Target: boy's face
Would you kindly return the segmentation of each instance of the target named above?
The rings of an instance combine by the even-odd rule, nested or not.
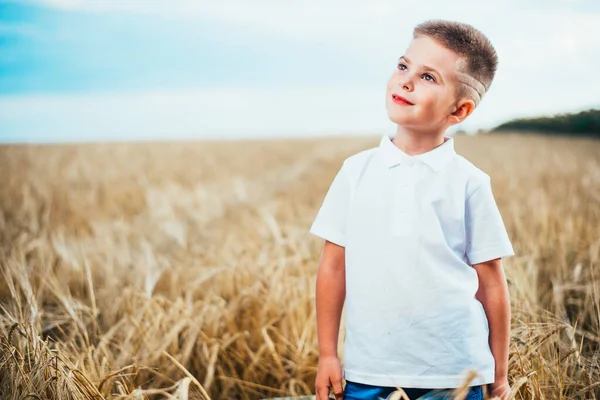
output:
[[[458,122],[448,118],[456,108],[456,97],[457,73],[461,60],[458,55],[442,46],[429,37],[419,37],[412,40],[404,55],[399,60],[395,70],[388,80],[386,92],[386,106],[389,119],[399,125],[419,129],[430,129],[441,128],[445,124]],[[401,100],[395,100],[397,94],[412,104],[405,103]]]

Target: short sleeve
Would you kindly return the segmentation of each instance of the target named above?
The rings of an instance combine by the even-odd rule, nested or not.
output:
[[[466,202],[465,218],[466,228],[466,254],[471,265],[495,259],[514,255],[514,251],[492,191],[490,178],[487,176],[483,183],[478,186],[469,197]]]
[[[346,241],[346,224],[350,194],[350,184],[344,163],[334,178],[325,196],[321,206],[314,220],[309,232],[312,234],[341,246],[345,247]]]

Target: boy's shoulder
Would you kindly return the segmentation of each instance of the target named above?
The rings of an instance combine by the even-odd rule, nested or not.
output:
[[[348,168],[358,168],[362,167],[367,164],[376,156],[379,146],[368,148],[360,151],[345,158],[343,162],[343,167]]]
[[[490,175],[477,166],[467,158],[457,153],[456,152],[455,159],[456,167],[460,169],[463,173],[467,174],[471,178],[477,180],[485,181],[490,179]]]
[[[451,171],[453,174],[460,175],[461,180],[466,183],[467,191],[467,196],[472,193],[482,184],[489,184],[491,180],[491,176],[465,157],[457,153],[454,159],[453,167],[455,168],[455,171]]]
[[[379,146],[364,149],[345,158],[342,163],[341,170],[346,177],[355,185],[360,180],[364,173],[377,157]]]

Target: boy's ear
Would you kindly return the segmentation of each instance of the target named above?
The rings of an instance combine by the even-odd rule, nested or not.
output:
[[[455,110],[449,115],[449,122],[453,125],[461,122],[465,119],[474,111],[475,107],[474,101],[467,98],[463,98],[457,102],[455,106]]]

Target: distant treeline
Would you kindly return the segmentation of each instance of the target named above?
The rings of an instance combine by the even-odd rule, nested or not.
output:
[[[538,131],[550,134],[572,135],[583,136],[591,136],[600,138],[600,109],[592,109],[570,114],[562,114],[546,117],[517,119],[504,123],[493,129],[493,131]]]

